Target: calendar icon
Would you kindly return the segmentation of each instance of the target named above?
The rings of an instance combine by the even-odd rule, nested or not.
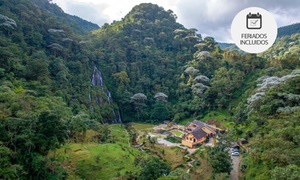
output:
[[[260,13],[254,14],[249,13],[248,15],[247,13],[246,20],[246,25],[247,29],[261,29],[262,27],[262,15]]]

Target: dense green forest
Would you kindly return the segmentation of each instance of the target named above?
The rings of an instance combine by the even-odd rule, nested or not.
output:
[[[92,52],[88,50],[89,42],[83,33],[90,29],[96,29],[95,25],[81,20],[70,20],[70,16],[66,15],[59,7],[46,1],[12,0],[0,0],[0,32],[1,38],[0,43],[1,65],[0,69],[1,75],[1,95],[0,115],[1,121],[0,128],[2,132],[0,137],[1,147],[1,179],[15,179],[19,178],[26,179],[61,179],[66,176],[66,172],[60,167],[58,162],[46,156],[49,151],[58,147],[69,138],[78,137],[78,133],[91,129],[101,131],[100,121],[109,118],[104,114],[91,113],[90,108],[92,101],[89,101],[89,93],[98,94],[100,89],[90,87],[91,76],[96,58]],[[108,109],[109,105],[104,105],[100,108]],[[111,115],[111,111],[105,114]]]
[[[154,173],[156,179],[169,173],[177,177],[180,170],[163,161],[159,161],[155,155],[144,157],[126,143],[127,133],[114,126],[110,127],[106,124],[136,122],[140,122],[156,124],[167,120],[179,123],[188,119],[201,119],[210,115],[221,113],[227,118],[225,123],[232,123],[228,128],[228,140],[234,141],[242,137],[249,139],[251,148],[243,153],[242,171],[244,179],[296,179],[300,178],[299,119],[300,91],[299,50],[300,36],[296,26],[279,29],[280,36],[269,50],[261,54],[246,54],[235,51],[222,50],[213,37],[202,37],[195,28],[188,29],[176,22],[177,16],[171,11],[150,3],[146,3],[136,6],[121,20],[100,27],[77,17],[65,14],[62,9],[46,0],[0,0],[0,150],[0,179],[67,179],[70,170],[63,165],[65,161],[55,157],[56,150],[61,151],[60,147],[65,147],[64,154],[68,151],[64,143],[83,144],[93,131],[92,141],[106,146],[99,146],[99,150],[104,151],[110,148],[123,148],[130,165],[128,171],[114,175],[126,179],[152,179],[147,175]],[[81,170],[76,171],[77,176],[84,179],[90,176],[84,170],[84,162],[80,161],[77,165]],[[113,133],[122,131],[123,135],[119,140]],[[219,160],[211,155],[217,167]],[[224,147],[209,152],[224,151]],[[161,167],[161,171],[155,171],[154,167]],[[91,165],[94,169],[99,166]],[[218,172],[217,168],[212,172]]]

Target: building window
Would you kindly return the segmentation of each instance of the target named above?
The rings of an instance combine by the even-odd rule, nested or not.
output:
[[[196,142],[196,139],[192,140],[195,142]]]

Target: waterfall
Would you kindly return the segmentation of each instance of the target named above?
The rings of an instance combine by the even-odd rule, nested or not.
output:
[[[101,87],[103,92],[104,92],[103,86],[104,82],[103,84],[103,78],[101,72],[96,68],[98,67],[94,66],[94,69],[91,81],[92,86],[99,86]]]
[[[122,118],[120,113],[120,109],[119,108],[118,113],[119,123],[122,123]]]
[[[107,95],[106,95],[108,100],[109,106],[111,104],[110,100],[111,98],[111,94],[109,90],[107,91]]]
[[[100,103],[98,95],[96,95],[96,103],[99,107],[100,105]]]
[[[101,72],[96,68],[98,67],[94,66],[93,74],[91,80],[91,86],[100,86],[102,90],[102,92],[106,95],[108,103],[110,106],[112,111],[113,117],[113,122],[116,123],[122,123],[122,119],[120,113],[119,109],[118,111],[118,120],[117,117],[114,106],[113,105],[111,102],[112,96],[110,91],[108,89],[106,93],[104,91],[104,83],[103,78]],[[98,95],[96,95],[96,103],[99,107],[100,105],[100,101]],[[92,102],[92,100],[91,93],[89,93],[89,97],[91,104]],[[94,112],[94,107],[91,105],[92,112]]]
[[[89,100],[91,104],[91,111],[94,112],[94,108],[92,104],[92,97],[90,92],[89,95]]]
[[[114,123],[117,123],[116,114],[114,108],[112,106],[112,110],[114,117]]]
[[[112,112],[114,116],[114,122],[117,123],[117,119],[114,107],[111,103],[111,94],[109,90],[108,89],[106,94],[109,105],[111,105],[112,109]]]

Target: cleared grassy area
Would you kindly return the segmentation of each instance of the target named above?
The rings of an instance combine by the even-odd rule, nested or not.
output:
[[[212,168],[209,163],[207,159],[208,159],[208,157],[207,150],[202,148],[201,148],[195,152],[192,156],[193,159],[195,159],[194,168],[190,175],[191,175],[191,179],[197,179],[210,180],[211,179],[212,169]]]
[[[181,143],[181,139],[180,139],[173,137],[169,136],[164,139],[172,143]]]
[[[128,147],[129,145],[128,139],[129,141],[129,135],[126,130],[124,126],[119,124],[114,124],[116,125],[110,125],[111,135],[113,140],[120,144],[126,144]]]
[[[217,111],[212,111],[205,115],[203,118],[204,121],[208,119],[213,118],[218,120],[221,121],[225,118],[227,118],[227,120],[230,116],[227,110],[221,110]]]
[[[164,151],[164,157],[166,160],[166,161],[170,163],[172,168],[174,168],[183,163],[183,158],[184,154],[180,148],[176,147],[169,147],[167,148],[163,147],[159,147],[162,148]]]
[[[193,121],[195,118],[191,117],[189,118],[187,118],[182,120],[177,124],[181,125],[185,125],[189,122]]]
[[[183,132],[181,131],[175,130],[170,131],[173,133],[174,133],[175,136],[180,137],[182,136]]]
[[[163,159],[170,164],[172,169],[179,166],[179,165],[184,164],[184,154],[185,154],[183,150],[177,147],[169,147],[157,145],[155,145],[152,147],[148,146],[144,148],[150,150],[152,153],[157,155]]]
[[[67,144],[62,147],[56,151],[56,157],[62,162],[62,166],[67,169],[70,175],[68,179],[111,179],[124,175],[128,172],[135,172],[138,170],[134,165],[134,158],[137,156],[145,156],[146,154],[141,152],[137,149],[129,146],[128,141],[128,135],[124,127],[120,125],[110,125],[109,128],[111,131],[111,135],[115,143],[107,143],[103,144],[93,143],[73,143]],[[51,152],[49,156],[53,157],[55,152]]]
[[[197,120],[206,122],[209,119],[215,119],[225,127],[225,128],[230,129],[234,127],[234,123],[229,121],[230,120],[230,116],[227,110],[223,109],[224,110],[212,111],[208,113],[201,119],[197,119]],[[192,121],[196,119],[192,117],[189,117],[191,118],[187,118],[182,120],[177,124],[184,125],[188,124],[187,123]],[[228,120],[223,120],[226,119]]]
[[[221,110],[217,111],[212,111],[205,115],[203,119],[201,120],[205,122],[206,121],[209,119],[215,119],[219,121],[217,122],[220,122],[224,127],[228,129],[232,129],[234,126],[234,122],[230,122],[229,119],[230,121],[230,116],[227,110]],[[228,120],[223,120],[226,119]]]

